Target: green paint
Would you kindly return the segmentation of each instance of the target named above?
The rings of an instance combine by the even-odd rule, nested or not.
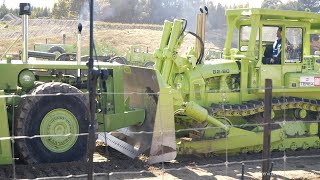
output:
[[[126,67],[122,67],[124,68],[117,68],[113,69],[114,76],[113,77],[113,90],[114,94],[113,94],[115,111],[116,115],[118,113],[122,113],[125,111],[124,96],[124,78],[124,74],[130,74],[130,68]]]
[[[300,109],[296,109],[295,113],[295,117],[303,119],[306,118],[307,114],[307,111],[303,109],[299,110]]]
[[[260,152],[262,151],[263,139],[263,132],[256,133],[243,130],[236,128],[231,128],[229,132],[228,138],[223,138],[211,140],[192,141],[188,140],[181,140],[177,141],[179,153],[183,154],[206,153],[224,154],[227,152],[232,154],[235,153]],[[273,130],[271,134],[271,150],[278,150],[282,151],[287,150],[305,149],[312,148],[319,148],[320,142],[318,136],[302,137],[297,137],[287,138],[282,135],[283,133],[281,129],[279,130]]]
[[[112,131],[125,127],[127,127],[133,125],[138,125],[143,123],[145,116],[145,110],[143,109],[136,109],[133,111],[125,111],[124,113],[112,114],[108,114],[104,115],[100,113],[98,114],[97,115],[97,119],[99,124],[98,129],[99,132],[105,132],[105,130],[109,132]]]
[[[3,96],[5,95],[3,90],[0,90],[0,138],[8,138],[10,137],[8,121],[8,117],[6,107],[6,102],[4,97]],[[6,139],[4,140],[0,140],[0,165],[3,164],[11,164],[13,159],[11,151],[11,146],[10,139]]]
[[[66,52],[71,53],[76,53],[77,49],[76,45],[62,44],[47,44],[38,43],[34,44],[34,51],[37,51],[48,52],[48,50],[52,47],[56,46],[61,47],[64,49],[65,49]]]
[[[144,51],[142,47],[137,45],[132,45],[134,46],[130,46],[130,48],[128,52],[126,52],[125,57],[128,61],[130,65],[141,66],[143,67],[147,65],[147,63],[154,63],[155,61],[154,55],[146,51]]]
[[[169,38],[171,33],[172,27],[172,22],[166,21],[165,20],[164,25],[163,32],[159,49],[156,50],[154,55],[157,59],[155,65],[155,69],[156,69],[161,72],[163,64],[164,57],[163,56],[163,51],[166,46],[167,46]]]
[[[32,88],[34,85],[35,80],[35,76],[32,71],[28,70],[23,70],[19,75],[19,85],[24,88]]]

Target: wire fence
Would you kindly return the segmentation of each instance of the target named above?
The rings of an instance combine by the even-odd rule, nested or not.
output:
[[[263,162],[262,153],[267,150],[263,148],[264,114],[265,105],[264,98],[264,89],[254,89],[246,89],[253,94],[240,104],[238,98],[241,91],[219,91],[207,90],[203,93],[196,91],[185,94],[176,91],[156,92],[97,93],[97,114],[96,144],[93,163],[94,171],[94,179],[261,179]],[[88,93],[65,93],[59,93],[53,92],[49,94],[13,95],[8,94],[0,96],[0,131],[0,179],[87,179],[89,162],[87,156],[88,122],[81,122],[89,119],[88,104]],[[273,87],[274,90],[270,117],[271,141],[270,171],[267,172],[271,179],[320,179],[320,158],[319,121],[320,102],[313,98],[312,92],[304,93],[296,98],[297,93],[288,93],[284,87]],[[194,102],[203,108],[191,113],[187,102],[179,103],[180,97],[189,102]],[[122,105],[113,103],[118,95],[124,95]],[[165,162],[148,163],[153,157],[157,161],[163,157]],[[223,126],[212,125],[216,120],[221,122]],[[164,155],[177,152],[177,157]],[[201,112],[208,116],[202,118]],[[172,151],[170,147],[177,150]]]

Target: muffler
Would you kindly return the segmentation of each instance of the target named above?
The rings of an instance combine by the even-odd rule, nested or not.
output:
[[[80,65],[81,63],[81,39],[82,25],[80,22],[78,25],[78,33],[77,48],[77,52],[76,57],[77,61],[77,65]],[[80,78],[81,76],[81,72],[79,68],[77,72],[77,77]]]
[[[22,15],[23,23],[23,43],[22,47],[23,47],[22,57],[22,61],[23,63],[27,63],[28,59],[28,18],[30,14],[31,16],[31,7],[30,3],[20,3],[20,8],[19,15]]]

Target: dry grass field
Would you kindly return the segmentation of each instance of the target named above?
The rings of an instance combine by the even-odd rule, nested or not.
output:
[[[108,48],[115,51],[120,55],[126,52],[131,45],[140,45],[145,51],[152,52],[158,47],[161,39],[162,31],[162,25],[136,24],[123,24],[117,23],[95,22],[94,39],[97,48]],[[32,50],[35,43],[63,44],[63,34],[66,34],[66,44],[76,45],[77,39],[77,26],[79,22],[75,20],[63,20],[41,19],[29,19],[29,49]],[[0,54],[6,51],[9,46],[21,35],[22,29],[21,19],[13,19],[10,21],[0,21]],[[82,22],[83,26],[82,39],[82,47],[87,53],[89,45],[89,22]],[[185,50],[189,47],[194,46],[195,38],[190,35],[185,37],[185,41],[182,46],[182,50]],[[22,39],[20,38],[10,50],[8,54],[17,54],[22,48]],[[218,48],[222,48],[224,39],[222,35],[221,38],[217,43],[220,47],[215,46],[213,43],[206,42],[206,48]]]

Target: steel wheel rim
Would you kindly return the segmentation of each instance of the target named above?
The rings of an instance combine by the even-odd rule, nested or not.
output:
[[[62,153],[67,151],[73,147],[76,142],[78,138],[79,130],[79,125],[76,117],[69,110],[58,108],[47,113],[43,119],[40,125],[40,130],[41,140],[44,146],[49,150],[56,153]]]

